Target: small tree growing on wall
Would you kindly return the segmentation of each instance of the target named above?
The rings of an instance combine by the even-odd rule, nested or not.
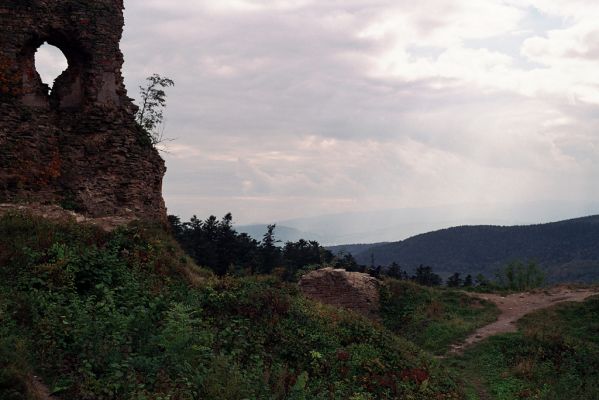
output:
[[[137,112],[135,117],[137,122],[145,131],[152,145],[155,146],[164,142],[164,111],[166,107],[166,88],[171,87],[175,85],[174,81],[169,78],[161,76],[157,74],[154,74],[146,79],[147,83],[146,87],[140,85],[140,94],[142,102],[141,106]]]

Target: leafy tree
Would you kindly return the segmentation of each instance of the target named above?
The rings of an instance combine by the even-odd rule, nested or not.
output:
[[[530,262],[527,264],[520,262],[512,262],[497,273],[497,284],[504,289],[519,291],[527,290],[541,286],[544,281],[544,274],[534,262]]]
[[[448,278],[447,282],[447,286],[450,287],[456,288],[462,285],[462,280],[460,275],[461,274],[456,272]]]
[[[136,121],[145,132],[152,145],[155,146],[164,142],[164,111],[166,107],[166,94],[165,89],[174,86],[174,81],[166,77],[163,77],[157,74],[154,74],[146,79],[147,83],[146,86],[140,86],[140,93],[142,104],[135,116]]]
[[[415,274],[412,278],[415,282],[421,285],[426,286],[440,286],[442,282],[442,278],[438,275],[433,272],[432,267],[428,266],[420,265],[417,269]]]
[[[395,262],[393,262],[387,269],[385,275],[391,278],[397,279],[400,280],[406,280],[408,279],[408,275],[406,271],[402,270],[401,266]]]
[[[492,286],[492,284],[490,280],[482,274],[479,273],[476,277],[475,280],[477,286],[483,288],[488,288]]]

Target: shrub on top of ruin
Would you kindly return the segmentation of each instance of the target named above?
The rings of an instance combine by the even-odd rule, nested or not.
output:
[[[163,77],[158,74],[154,74],[146,79],[147,85],[139,87],[141,99],[142,103],[135,116],[136,121],[146,134],[150,143],[155,147],[167,140],[164,136],[164,111],[166,108],[166,99],[167,97],[165,89],[175,85],[174,81],[167,77]]]

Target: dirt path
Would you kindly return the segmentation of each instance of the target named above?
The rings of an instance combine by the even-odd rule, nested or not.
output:
[[[471,335],[463,342],[452,346],[450,353],[457,354],[461,354],[466,349],[491,336],[503,333],[513,332],[517,331],[516,321],[529,313],[564,302],[581,302],[594,295],[599,295],[599,289],[574,289],[566,287],[557,287],[542,291],[512,294],[505,296],[494,294],[486,294],[470,293],[470,295],[495,303],[499,309],[501,313],[496,321],[479,329]]]
[[[50,392],[47,386],[43,384],[39,377],[35,376],[30,377],[31,386],[29,391],[29,395],[36,400],[57,400],[55,397],[51,396]]]

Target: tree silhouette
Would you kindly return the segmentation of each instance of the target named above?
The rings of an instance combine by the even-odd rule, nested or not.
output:
[[[459,273],[456,272],[448,278],[447,282],[447,286],[450,287],[456,288],[462,285],[462,280]]]
[[[441,285],[442,281],[441,277],[433,272],[432,267],[428,266],[420,265],[417,269],[415,274],[412,278],[415,282],[421,285],[426,286],[437,286]]]

